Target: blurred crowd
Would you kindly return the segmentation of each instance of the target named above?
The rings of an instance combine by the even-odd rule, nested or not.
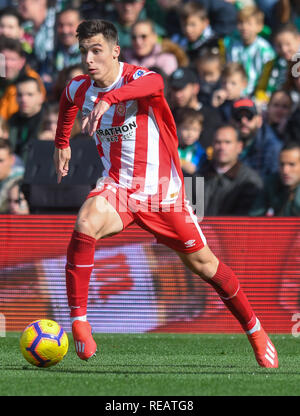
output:
[[[296,0],[111,0],[0,0],[0,213],[24,214],[47,212],[47,196],[52,213],[76,212],[78,208],[78,197],[72,206],[72,195],[76,194],[76,187],[87,183],[68,183],[75,191],[58,198],[54,197],[57,190],[46,161],[34,159],[32,149],[44,142],[44,156],[51,160],[57,121],[60,97],[67,83],[74,77],[86,73],[81,61],[76,34],[77,25],[84,19],[99,18],[112,21],[118,29],[122,61],[147,67],[161,74],[165,83],[165,93],[177,126],[181,167],[185,177],[192,177],[194,185],[191,198],[194,202],[197,197],[197,177],[205,177],[204,198],[205,216],[249,215],[254,216],[298,216],[300,212],[300,2]],[[81,135],[79,117],[73,128],[71,142],[85,144],[92,138]],[[46,190],[43,208],[39,207],[31,187],[33,183],[43,185]],[[69,204],[62,201],[70,195]]]

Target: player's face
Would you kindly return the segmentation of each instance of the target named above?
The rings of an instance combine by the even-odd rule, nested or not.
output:
[[[101,33],[90,38],[80,41],[79,46],[83,64],[86,68],[88,74],[96,83],[100,87],[104,88],[112,84],[115,80],[118,74],[119,68],[118,58],[120,53],[120,46],[106,40]]]
[[[300,36],[296,36],[296,35],[292,33],[286,32],[287,33],[282,33],[277,35],[274,43],[275,44],[275,48],[279,56],[289,61],[299,50],[300,44]]]
[[[227,128],[222,128],[216,131],[213,144],[213,158],[218,164],[223,165],[234,163],[238,160],[238,157],[242,150],[242,142],[238,140],[236,132],[231,128],[225,127]]]
[[[285,150],[281,152],[280,157],[280,176],[283,184],[292,188],[293,188],[300,184],[300,153],[299,149],[291,149],[289,150]]]
[[[268,122],[272,124],[275,123],[279,123],[283,120],[286,120],[289,115],[290,115],[292,108],[292,102],[290,98],[283,92],[276,92],[278,93],[274,94],[268,105],[267,118],[268,116]]]

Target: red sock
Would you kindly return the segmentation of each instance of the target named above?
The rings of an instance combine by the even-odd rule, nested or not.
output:
[[[71,310],[71,317],[81,316],[86,315],[87,311],[88,291],[90,278],[93,268],[96,239],[85,234],[78,232],[75,230],[72,235],[67,252],[66,277],[66,282],[68,301],[69,306]]]
[[[219,295],[225,305],[236,318],[238,320],[245,331],[252,329],[256,322],[256,316],[246,296],[243,291],[237,278],[233,271],[226,265],[220,261],[215,276],[206,282],[211,284]]]

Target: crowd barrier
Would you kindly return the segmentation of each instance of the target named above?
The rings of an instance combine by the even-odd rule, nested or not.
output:
[[[91,277],[88,308],[88,317],[95,332],[124,332],[131,333],[154,332],[179,332],[232,333],[242,331],[239,325],[230,315],[212,288],[184,267],[175,253],[166,247],[157,243],[151,234],[134,225],[118,235],[98,242],[95,255],[95,267]],[[297,327],[297,321],[300,316],[300,219],[278,218],[206,218],[200,225],[212,250],[237,273],[243,288],[266,330],[272,333],[289,333]],[[2,216],[0,218],[0,312],[5,318],[6,330],[21,330],[34,319],[47,318],[56,320],[69,332],[70,328],[64,273],[67,246],[75,223],[75,216]]]

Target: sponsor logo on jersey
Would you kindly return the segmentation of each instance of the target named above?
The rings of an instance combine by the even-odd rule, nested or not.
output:
[[[117,142],[119,139],[124,140],[129,139],[134,137],[135,130],[137,127],[136,121],[132,121],[121,126],[113,126],[109,128],[103,129],[97,129],[96,133],[99,137],[101,141]]]

